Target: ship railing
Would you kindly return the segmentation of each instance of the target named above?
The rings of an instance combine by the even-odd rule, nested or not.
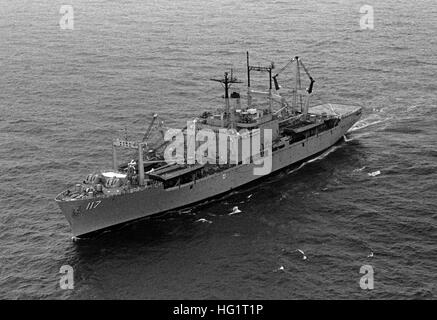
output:
[[[79,193],[72,192],[68,189],[61,192],[55,197],[55,201],[71,201],[87,199],[102,198],[108,198],[117,195],[132,193],[142,190],[147,189],[156,189],[163,188],[163,182],[154,181],[153,183],[142,186],[138,186],[126,188],[119,189],[119,192],[112,194],[106,194],[102,192],[95,192],[86,194],[82,193],[78,194]]]

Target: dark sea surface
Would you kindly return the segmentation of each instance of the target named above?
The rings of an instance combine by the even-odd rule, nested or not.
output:
[[[68,1],[74,8],[74,30],[61,30],[59,25],[61,1],[10,1],[0,0],[0,298],[17,299],[195,298],[248,299],[353,299],[436,298],[437,270],[437,123],[436,104],[437,3],[433,0],[415,1],[286,1],[230,0],[209,2],[200,0],[118,1]],[[345,140],[315,160],[205,205],[130,224],[86,241],[73,242],[68,224],[52,198],[96,169],[111,167],[111,139],[127,128],[131,136],[144,132],[153,112],[158,112],[168,126],[183,126],[186,119],[221,106],[222,88],[207,79],[220,76],[230,67],[244,81],[245,51],[251,50],[254,63],[267,64],[273,59],[278,67],[295,55],[300,55],[316,80],[313,103],[326,102],[360,105],[364,107],[363,117],[348,133]],[[75,290],[60,290],[60,266],[67,264],[74,268]],[[360,30],[360,7],[365,4],[373,5],[375,18],[373,30]],[[371,265],[375,272],[374,290],[362,290],[359,285],[361,265]],[[238,215],[227,215],[236,204],[243,212]],[[297,249],[303,250],[309,259],[303,260]],[[201,218],[211,220],[212,224],[195,222]],[[376,177],[367,174],[380,170]]]

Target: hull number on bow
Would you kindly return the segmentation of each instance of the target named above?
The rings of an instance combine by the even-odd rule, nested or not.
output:
[[[86,210],[91,210],[97,208],[101,202],[101,200],[99,200],[97,201],[88,203],[87,207],[86,205]]]

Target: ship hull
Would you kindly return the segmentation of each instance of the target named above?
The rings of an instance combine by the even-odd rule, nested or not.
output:
[[[63,213],[71,226],[72,232],[75,237],[82,236],[103,229],[137,219],[195,204],[226,193],[263,178],[269,175],[257,176],[253,174],[254,164],[233,166],[229,169],[206,177],[200,180],[180,186],[165,189],[161,187],[151,188],[129,193],[104,198],[68,201],[57,201]],[[316,155],[329,148],[342,138],[349,129],[360,118],[362,108],[342,106],[342,117],[338,126],[301,141],[287,145],[273,153],[271,174],[297,163],[303,160]]]

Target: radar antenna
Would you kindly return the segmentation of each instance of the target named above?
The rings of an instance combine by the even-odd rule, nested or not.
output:
[[[225,89],[225,99],[229,99],[229,89],[233,83],[243,83],[237,79],[237,78],[233,76],[233,71],[231,68],[231,74],[229,78],[229,73],[227,72],[224,73],[224,78],[219,79],[215,79],[213,78],[209,80],[219,82],[223,84]]]

